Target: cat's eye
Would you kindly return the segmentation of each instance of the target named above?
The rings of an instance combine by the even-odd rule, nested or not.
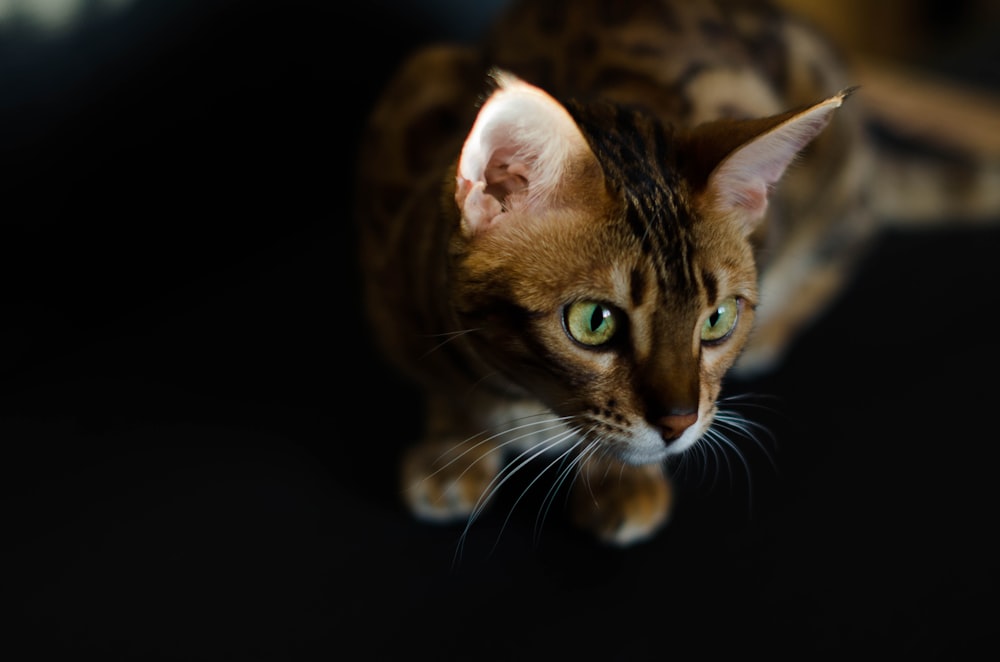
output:
[[[701,340],[708,343],[720,342],[728,336],[736,326],[739,315],[739,300],[735,297],[728,297],[722,301],[712,313],[708,316],[703,324],[700,334]]]
[[[618,328],[618,319],[616,311],[608,305],[592,301],[579,301],[571,304],[566,308],[564,320],[566,331],[574,340],[588,346],[600,346],[608,343],[614,336]]]

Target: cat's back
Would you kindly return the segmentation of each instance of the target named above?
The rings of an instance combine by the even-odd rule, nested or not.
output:
[[[792,15],[762,0],[585,0],[554,2],[516,0],[496,24],[487,42],[485,59],[541,86],[557,97],[599,96],[628,103],[638,103],[658,111],[664,120],[684,126],[722,117],[757,117],[813,103],[851,84],[839,56],[822,35]]]

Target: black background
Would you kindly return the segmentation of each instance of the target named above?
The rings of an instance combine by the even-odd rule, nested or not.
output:
[[[746,412],[773,430],[776,470],[753,442],[740,442],[748,469],[735,456],[709,458],[681,475],[675,521],[652,542],[625,550],[602,549],[566,524],[559,500],[538,530],[535,521],[545,490],[533,489],[514,509],[515,488],[470,529],[461,559],[454,560],[461,529],[413,523],[396,499],[395,454],[420,431],[415,397],[375,357],[360,310],[351,211],[354,161],[362,118],[391,70],[410,49],[432,37],[474,37],[484,17],[403,8],[392,2],[146,0],[115,17],[95,17],[71,33],[43,39],[8,27],[0,34],[0,469],[2,548],[3,649],[26,645],[31,656],[102,654],[103,659],[273,660],[428,656],[432,659],[665,659],[748,653],[814,659],[885,655],[910,659],[961,659],[996,647],[997,517],[997,295],[1000,231],[941,230],[913,236],[887,235],[865,262],[856,286],[794,349],[785,369],[747,387],[763,408]],[[996,47],[967,41],[927,52],[938,65],[996,85]]]

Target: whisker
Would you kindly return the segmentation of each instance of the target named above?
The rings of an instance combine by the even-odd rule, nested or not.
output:
[[[779,473],[777,462],[772,452],[764,443],[759,435],[764,434],[772,444],[776,446],[776,439],[769,429],[765,426],[749,419],[737,412],[731,411],[720,411],[716,416],[715,421],[718,427],[732,431],[749,440],[763,453],[775,473]]]
[[[706,468],[711,464],[715,469],[713,473],[709,487],[710,492],[717,489],[722,466],[726,461],[724,457],[720,457],[720,452],[714,441],[714,436],[708,433],[705,445],[704,443],[705,464]],[[732,485],[732,473],[730,468],[729,472],[730,476],[730,485]],[[709,455],[713,461],[709,463]]]
[[[532,486],[553,466],[561,461],[578,446],[583,441],[579,440],[570,445],[570,447],[561,453],[540,471],[525,487],[512,505],[498,533],[496,542],[494,544],[494,550],[499,542],[499,538],[507,526],[516,506],[520,503]],[[523,466],[542,453],[546,452],[562,443],[567,439],[576,435],[576,430],[569,430],[562,434],[552,439],[545,448],[521,464]]]
[[[476,504],[467,519],[466,524],[459,538],[455,556],[456,563],[461,556],[465,541],[472,526],[485,509],[487,504],[505,483],[536,458],[562,443],[575,432],[565,430],[558,434],[525,450],[493,477],[478,499]],[[546,424],[566,419],[561,417],[545,420]],[[556,429],[562,425],[554,425],[544,430]],[[509,520],[511,514],[509,513],[501,532]],[[515,504],[521,500],[520,496]],[[498,433],[498,436],[505,433]]]
[[[572,433],[564,432],[551,439],[525,450],[506,466],[489,483],[469,516],[466,528],[470,526],[480,515],[485,508],[487,502],[501,487],[525,466],[533,460],[564,441]]]
[[[536,544],[560,489],[568,495],[582,474],[591,498],[597,502],[591,479],[607,480],[616,462],[607,462],[600,477],[580,469],[588,462],[595,462],[614,455],[613,447],[594,437],[596,427],[566,426],[574,417],[553,415],[548,411],[527,415],[509,422],[513,426],[494,432],[486,430],[469,437],[463,442],[469,445],[454,457],[441,456],[442,465],[434,473],[440,472],[487,443],[496,443],[496,447],[485,454],[500,452],[526,439],[539,438],[503,466],[490,480],[468,515],[456,548],[455,561],[461,558],[472,528],[501,489],[541,456],[559,449],[557,454],[532,476],[516,497],[505,516],[491,550],[495,551],[517,508],[536,484],[555,470],[553,483],[546,490],[535,519],[534,536]],[[747,417],[735,408],[757,407],[770,410],[759,398],[740,394],[720,399],[712,424],[705,432],[700,443],[693,445],[690,452],[678,454],[662,464],[659,469],[666,473],[669,464],[674,474],[689,473],[695,465],[701,467],[699,485],[717,490],[725,472],[730,489],[734,488],[740,473],[744,474],[747,487],[747,509],[753,511],[753,486],[752,467],[745,450],[733,435],[748,439],[767,459],[776,472],[778,467],[772,452],[775,437],[766,426]],[[474,460],[459,477],[473,468]],[[455,337],[457,333],[450,335],[446,342]]]
[[[482,330],[481,326],[480,328],[474,328],[428,335],[423,336],[429,338],[446,337],[443,341],[429,349],[420,356],[417,360],[422,360],[450,342],[467,334]]]
[[[705,431],[701,439],[686,452],[669,458],[667,464],[675,477],[687,476],[696,467],[700,467],[697,484],[700,489],[707,484],[710,490],[717,490],[723,470],[727,473],[729,488],[734,489],[741,473],[745,476],[747,491],[747,514],[752,514],[754,495],[753,469],[745,448],[738,442],[738,438],[745,438],[764,455],[774,472],[778,474],[778,465],[772,449],[776,444],[775,436],[768,427],[749,418],[734,408],[754,407],[765,410],[776,411],[771,406],[760,403],[761,396],[740,394],[721,398],[712,423]]]
[[[540,510],[536,519],[534,539],[536,544],[540,536],[542,525],[547,517],[556,495],[565,483],[568,477],[572,474],[574,482],[579,473],[575,471],[600,443],[599,439],[591,440],[568,464],[564,463],[571,452],[587,440],[585,436],[581,436],[578,442],[558,457],[560,463],[564,464],[542,502]],[[570,489],[574,483],[570,482]]]
[[[720,408],[720,412],[726,416],[737,418],[756,430],[767,435],[773,444],[777,443],[776,439],[767,427],[749,418],[740,412],[736,411],[737,408],[746,409],[754,409],[783,417],[781,409],[775,405],[764,404],[758,401],[765,400],[777,403],[781,401],[781,397],[748,393],[728,396],[719,400],[719,404],[724,405],[724,409]]]
[[[719,450],[726,459],[727,465],[729,468],[731,479],[735,478],[732,466],[728,461],[729,454],[725,452],[724,448],[729,447],[740,461],[744,469],[747,482],[747,506],[748,516],[752,514],[753,506],[753,479],[750,465],[740,448],[730,439],[724,434],[716,430],[711,430],[706,434],[706,438],[713,446],[717,446]]]
[[[551,417],[544,420],[525,423],[509,429],[494,433],[482,439],[466,449],[430,474],[425,476],[423,480],[427,480],[444,470],[463,457],[481,446],[505,435],[539,425],[551,425],[551,426],[527,432],[505,441],[497,446],[496,451],[500,451],[503,447],[535,434],[539,434],[561,427],[560,421],[568,420],[568,417]],[[480,435],[486,434],[487,431],[482,431],[467,438],[460,443],[470,442]],[[452,449],[444,451],[436,460],[442,461]],[[530,415],[517,420],[523,420],[539,415]]]
[[[701,469],[699,473],[696,485],[698,489],[704,489],[707,478],[707,469],[711,463],[711,454],[712,450],[709,443],[703,443],[708,433],[685,452],[677,456],[679,460],[675,474],[679,476],[683,473],[685,475],[694,472],[697,467]]]
[[[598,438],[588,446],[588,452],[586,458],[581,457],[579,462],[581,467],[586,462],[596,458],[597,462],[609,458],[613,458],[614,452],[611,447],[605,444],[601,444]],[[593,491],[590,481],[590,472],[582,472],[586,481],[587,490],[596,507],[599,505],[599,501]],[[606,479],[612,467],[617,463],[611,462],[606,462],[604,476],[602,476],[602,480]],[[621,470],[624,470],[624,465],[620,465]]]

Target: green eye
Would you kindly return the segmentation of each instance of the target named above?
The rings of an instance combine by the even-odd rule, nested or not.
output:
[[[719,304],[715,311],[710,314],[703,324],[701,331],[701,340],[705,342],[717,342],[726,338],[736,326],[739,315],[739,304],[736,297],[728,297]]]
[[[571,304],[567,307],[565,315],[565,326],[568,333],[573,339],[585,345],[592,346],[599,346],[608,343],[614,335],[619,324],[614,310],[607,305],[591,301],[580,301]]]

